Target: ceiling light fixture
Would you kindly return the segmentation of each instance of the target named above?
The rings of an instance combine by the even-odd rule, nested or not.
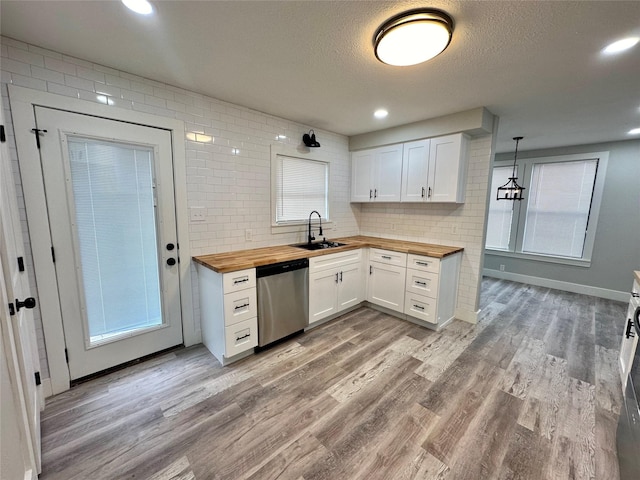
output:
[[[526,188],[521,186],[517,183],[517,178],[515,174],[518,146],[519,141],[523,139],[523,137],[512,137],[516,142],[512,175],[507,183],[501,186],[497,190],[497,200],[523,200],[523,190]]]
[[[630,135],[636,135],[640,134],[640,128],[634,128],[627,133]]]
[[[143,15],[148,15],[153,12],[153,8],[150,2],[146,0],[122,0],[122,3],[128,8],[136,13]]]
[[[394,66],[409,66],[424,62],[440,54],[450,43],[454,27],[453,20],[448,14],[439,10],[423,8],[406,11],[387,20],[383,25],[379,27],[374,37],[375,56],[382,62]]]
[[[631,48],[635,46],[640,41],[640,37],[628,37],[612,43],[603,49],[603,53],[608,54],[616,54],[622,52]]]
[[[304,144],[308,147],[319,147],[321,146],[319,142],[316,139],[314,130],[310,130],[309,132],[303,135],[302,139]]]
[[[374,112],[374,117],[379,119],[386,118],[388,115],[388,111],[384,109],[379,109]]]

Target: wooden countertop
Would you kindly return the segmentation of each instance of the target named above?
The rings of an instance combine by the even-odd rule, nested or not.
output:
[[[330,240],[344,244],[344,246],[321,250],[310,251],[289,245],[276,246],[234,251],[217,254],[195,256],[192,260],[219,273],[226,273],[280,262],[313,257],[361,248],[374,247],[394,251],[440,258],[463,251],[462,247],[456,247],[363,236],[354,236],[332,239]]]
[[[640,286],[640,271],[634,271],[634,275],[635,279],[638,283]]]

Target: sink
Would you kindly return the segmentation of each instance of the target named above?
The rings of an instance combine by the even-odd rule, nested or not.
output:
[[[321,241],[323,242],[307,243],[293,245],[294,247],[315,251],[313,250],[327,249],[339,247],[346,244],[336,242],[326,241]]]

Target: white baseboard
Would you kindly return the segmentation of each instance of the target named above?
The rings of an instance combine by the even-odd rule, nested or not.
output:
[[[492,269],[483,269],[483,275],[496,278],[514,281],[522,283],[550,288],[602,298],[618,301],[629,302],[629,292],[624,292],[573,283],[539,277],[500,271]]]

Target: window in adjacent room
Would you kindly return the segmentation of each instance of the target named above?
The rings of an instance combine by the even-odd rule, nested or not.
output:
[[[315,159],[303,158],[281,154],[277,154],[273,157],[272,166],[272,176],[273,180],[272,197],[274,216],[274,224],[279,225],[302,223],[307,222],[310,214],[314,210],[318,211],[325,222],[329,217],[328,195],[329,187],[329,163]]]
[[[495,193],[498,186],[506,182],[510,167],[495,166],[492,173],[491,198],[488,218],[486,248],[493,254],[520,256],[528,258],[579,264],[589,263],[591,258],[608,156],[607,152],[518,160],[518,171],[522,173],[526,199],[519,201],[495,200]]]

